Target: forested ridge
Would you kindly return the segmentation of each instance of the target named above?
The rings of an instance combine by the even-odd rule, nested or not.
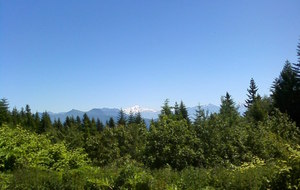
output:
[[[89,118],[86,114],[82,117],[67,117],[65,121],[56,120],[52,123],[47,112],[42,114],[32,113],[29,104],[20,110],[14,108],[10,110],[8,100],[4,98],[0,101],[0,189],[7,189],[181,189],[300,189],[300,44],[297,50],[298,62],[293,64],[287,61],[278,77],[271,87],[271,97],[259,95],[257,85],[252,78],[246,92],[248,97],[245,103],[247,110],[242,116],[238,112],[234,100],[227,91],[221,98],[220,113],[208,114],[199,106],[195,116],[189,117],[184,101],[170,105],[168,99],[163,103],[158,120],[152,121],[148,129],[140,114],[131,114],[127,117],[122,109],[117,120],[100,121],[96,118]]]

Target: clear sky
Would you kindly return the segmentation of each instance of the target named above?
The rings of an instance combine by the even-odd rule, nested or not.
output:
[[[187,106],[195,106],[199,103],[204,104],[212,103],[220,105],[220,97],[228,91],[236,102],[244,102],[251,77],[253,77],[259,87],[259,93],[269,95],[272,82],[279,74],[286,59],[296,63],[296,47],[300,38],[300,0],[294,0],[227,0],[186,0],[150,0],[146,1],[136,0],[78,0],[74,1],[64,0],[0,0],[0,96],[8,99],[11,107],[19,108],[29,104],[33,111],[50,111],[57,112],[68,111],[73,108],[86,111],[92,108],[108,107],[125,108],[136,104],[146,107],[159,109],[167,97],[171,102],[183,100]]]

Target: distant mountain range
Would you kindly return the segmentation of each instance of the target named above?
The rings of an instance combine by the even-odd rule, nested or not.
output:
[[[52,121],[59,118],[61,121],[65,121],[65,120],[67,116],[71,117],[72,115],[75,119],[78,115],[81,119],[85,113],[91,118],[95,118],[96,119],[98,118],[104,123],[110,119],[111,116],[115,121],[117,120],[119,115],[120,109],[114,108],[95,108],[88,111],[86,112],[78,110],[73,109],[67,112],[63,112],[59,113],[48,112]],[[144,118],[146,123],[149,124],[152,118],[153,120],[157,119],[159,114],[160,114],[160,111],[152,109],[147,108],[143,108],[137,105],[134,106],[129,108],[124,109],[124,111],[127,116],[131,113],[135,114],[139,112],[140,112],[142,117]],[[220,107],[213,104],[207,104],[209,105],[205,105],[201,106],[202,108],[210,114],[213,113],[218,113],[220,108]],[[187,108],[190,118],[193,119],[196,113],[197,107],[197,106],[193,107],[189,107]],[[238,106],[238,110],[240,114],[244,113],[246,109],[243,104],[239,104]]]

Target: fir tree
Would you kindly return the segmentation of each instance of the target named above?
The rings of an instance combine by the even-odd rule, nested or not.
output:
[[[245,107],[250,108],[251,106],[256,100],[258,96],[257,94],[258,88],[255,83],[254,79],[252,78],[251,77],[249,89],[247,89],[248,93],[248,95],[247,93],[248,99],[244,102],[246,102]]]
[[[132,111],[130,111],[128,119],[128,124],[132,124],[135,123],[135,119],[134,115]]]
[[[40,134],[44,132],[48,129],[52,127],[51,120],[49,114],[46,112],[45,111],[42,115],[41,121],[38,129],[38,133],[40,133]]]
[[[174,108],[174,112],[175,118],[176,116],[179,120],[181,116],[180,113],[179,106],[177,102],[175,102]]]
[[[67,127],[65,128],[70,127],[71,127],[71,123],[70,118],[71,117],[67,116],[64,123],[64,127]]]
[[[87,132],[91,127],[91,121],[87,114],[85,113],[84,113],[82,121],[82,127],[85,132]]]
[[[118,125],[122,125],[125,126],[126,124],[126,117],[124,111],[121,109],[119,113],[118,122],[117,120]]]
[[[293,120],[297,122],[298,127],[300,123],[299,110],[300,102],[299,98],[298,87],[297,75],[293,69],[291,63],[287,60],[278,78],[276,78],[273,84],[271,92],[272,92],[272,96],[274,104],[275,107],[279,108],[280,111],[284,113],[288,113]]]
[[[15,108],[17,107],[14,107],[11,114],[12,122],[15,126],[20,123],[20,115],[17,109]]]
[[[188,124],[190,124],[190,120],[188,114],[188,112],[185,105],[184,104],[182,100],[180,103],[179,110],[181,117],[186,120]]]
[[[9,110],[9,105],[7,99],[4,98],[0,100],[0,128],[2,124],[8,122],[9,122],[10,115]]]
[[[63,125],[59,117],[57,120],[55,119],[53,124],[53,128],[54,127],[59,130],[62,130],[63,129]]]
[[[140,112],[138,112],[135,117],[135,123],[138,124],[144,123],[144,121],[142,117]]]
[[[81,125],[81,120],[79,116],[77,116],[76,119],[76,125],[79,126]]]
[[[169,116],[173,115],[172,114],[172,113],[171,109],[169,105],[169,101],[170,100],[166,99],[163,106],[162,105],[162,109],[161,112],[160,117],[164,115]]]
[[[102,132],[103,131],[104,127],[103,123],[101,122],[99,118],[97,118],[96,125],[97,130],[100,132]]]
[[[32,115],[31,110],[29,105],[26,105],[25,109],[26,113],[26,120],[25,125],[29,128],[34,129],[36,128],[35,125],[34,119]]]
[[[114,128],[115,127],[115,123],[113,118],[111,116],[107,124],[109,128]]]
[[[38,112],[36,112],[34,116],[35,127],[35,131],[38,132],[40,124],[41,121],[40,116]]]
[[[97,124],[95,119],[93,118],[92,118],[90,126],[90,132],[93,134],[95,134],[97,130]]]
[[[205,112],[201,107],[202,106],[198,105],[196,110],[194,124],[196,126],[202,126],[205,121],[207,117],[207,113],[206,115]]]
[[[297,79],[298,83],[297,88],[298,86],[298,91],[300,87],[300,43],[299,41],[297,48],[298,63],[294,63],[292,69],[293,67],[293,70],[296,74]]]
[[[239,114],[236,107],[235,108],[235,104],[233,100],[227,91],[225,96],[221,98],[221,101],[220,114],[223,119],[229,119],[230,121],[234,121],[238,116]]]

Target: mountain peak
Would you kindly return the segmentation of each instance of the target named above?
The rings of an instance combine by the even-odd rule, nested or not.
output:
[[[142,107],[138,105],[134,105],[134,106],[124,109],[124,111],[126,114],[130,114],[131,111],[134,115],[135,114],[139,112],[141,113],[142,112],[157,112],[156,110],[147,108],[142,108]]]

